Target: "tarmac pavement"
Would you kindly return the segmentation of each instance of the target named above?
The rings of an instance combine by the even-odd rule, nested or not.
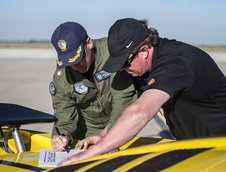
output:
[[[51,114],[53,114],[52,103],[51,97],[49,93],[49,84],[52,80],[52,76],[55,70],[56,66],[56,54],[54,49],[42,49],[20,48],[0,48],[0,103],[8,103],[17,104],[31,108]],[[137,136],[155,137],[172,138],[169,132],[168,128],[162,121],[159,117],[155,117],[153,121],[152,119],[147,125]],[[213,58],[224,73],[226,75],[226,53],[209,53]],[[33,124],[31,125],[24,125],[20,128],[47,132],[51,132],[53,124]]]

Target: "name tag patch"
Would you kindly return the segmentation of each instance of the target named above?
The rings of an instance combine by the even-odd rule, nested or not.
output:
[[[111,76],[111,73],[109,73],[103,70],[96,72],[95,75],[96,78],[98,82],[99,82]]]

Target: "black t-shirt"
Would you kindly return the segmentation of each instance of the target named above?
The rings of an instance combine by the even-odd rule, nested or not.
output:
[[[155,47],[153,57],[151,72],[146,74],[141,78],[137,78],[137,89],[142,92],[148,89],[153,89],[153,88],[161,90],[169,94],[171,98],[167,103],[163,105],[164,113],[169,127],[174,137],[178,139],[200,137],[209,136],[226,135],[226,79],[224,75],[210,56],[202,50],[187,44],[174,40],[164,39],[160,39],[158,46]]]

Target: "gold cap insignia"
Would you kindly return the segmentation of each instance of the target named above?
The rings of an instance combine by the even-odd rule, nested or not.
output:
[[[64,40],[59,40],[57,43],[58,47],[62,50],[60,51],[64,51],[68,49],[66,47],[67,43],[65,40]]]
[[[80,56],[82,49],[81,45],[80,45],[77,51],[75,56],[73,58],[69,58],[68,62],[71,63],[78,59]]]
[[[58,66],[62,66],[63,64],[63,62],[58,60],[60,59],[57,57],[57,62]]]

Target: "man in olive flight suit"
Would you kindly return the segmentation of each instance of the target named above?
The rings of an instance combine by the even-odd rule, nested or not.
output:
[[[51,41],[57,52],[57,68],[53,77],[53,80],[50,84],[49,89],[52,96],[54,114],[57,118],[52,131],[52,139],[51,144],[54,151],[63,151],[66,145],[70,144],[73,139],[82,139],[95,134],[101,134],[101,132],[107,132],[125,108],[133,102],[138,97],[130,77],[126,72],[108,73],[102,70],[102,68],[109,56],[107,45],[107,38],[93,40],[88,36],[86,31],[80,24],[73,22],[66,22],[57,27],[52,36]]]

